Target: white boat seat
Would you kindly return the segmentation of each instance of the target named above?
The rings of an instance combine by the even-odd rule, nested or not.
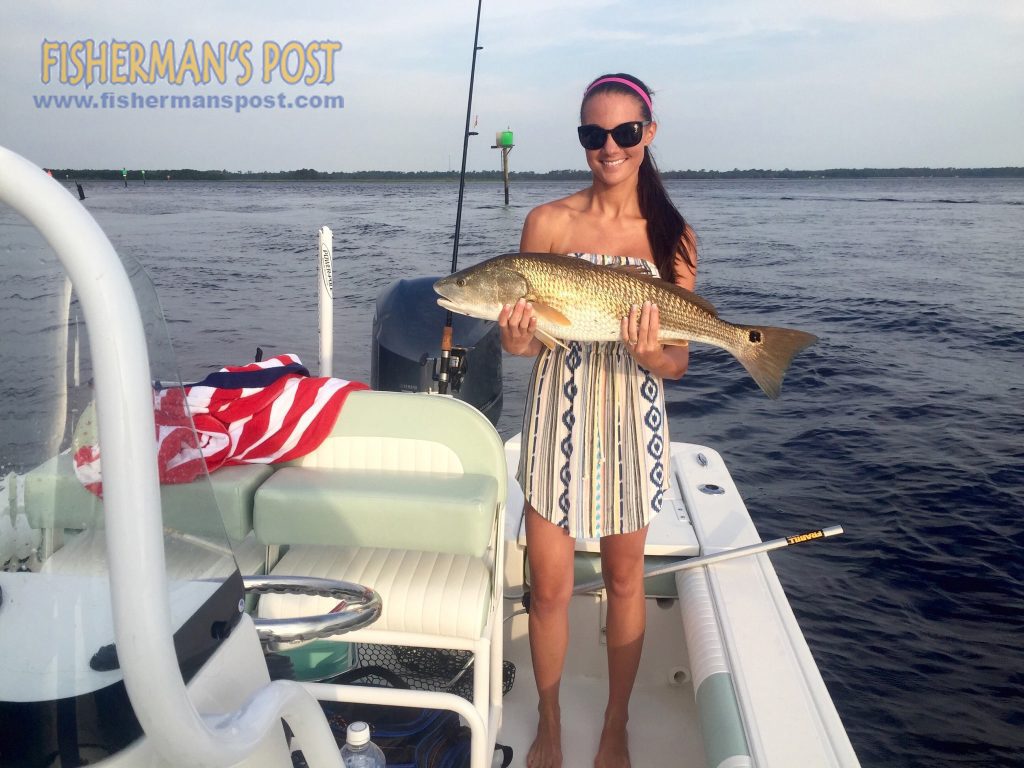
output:
[[[70,534],[66,537],[63,546],[43,562],[40,572],[85,575],[102,575],[108,572],[105,530],[93,528]],[[196,546],[190,539],[181,539],[170,533],[164,540],[166,571],[168,578],[173,581],[180,581],[223,578],[226,574],[225,552],[219,552],[215,549]],[[264,550],[251,534],[245,540],[232,542],[230,552],[241,574],[262,574],[265,562]]]
[[[324,544],[454,553],[482,558],[492,539],[498,484],[496,477],[473,473],[437,473],[292,466],[282,468],[261,486],[255,496],[253,525],[259,540],[266,544]]]
[[[480,558],[457,554],[400,549],[344,547],[294,546],[279,560],[274,572],[295,575],[324,577],[372,586],[382,597],[383,611],[372,629],[407,633],[437,635],[472,640],[480,638],[486,625],[491,584],[490,572]],[[262,618],[283,618],[296,615],[323,615],[333,609],[338,601],[323,597],[269,594],[260,597],[259,614]]]
[[[209,475],[209,485],[204,477],[189,484],[161,485],[161,501],[165,525],[194,535],[220,537],[223,530],[232,541],[243,541],[252,530],[253,500],[256,489],[275,471],[269,465],[242,465],[222,468]],[[29,524],[37,529],[83,529],[103,526],[102,501],[83,487],[74,472],[70,453],[61,453],[27,473],[25,480],[24,505]],[[220,519],[209,513],[211,490],[220,512]]]
[[[254,503],[254,532],[270,549],[287,550],[272,567],[272,574],[318,576],[363,584],[379,592],[384,610],[377,622],[342,636],[343,642],[464,650],[473,654],[472,701],[479,720],[474,736],[475,768],[486,768],[481,757],[493,751],[502,705],[502,576],[507,472],[501,439],[486,418],[472,406],[446,396],[360,390],[349,395],[331,434],[316,450],[280,470],[257,490]],[[330,599],[268,594],[260,597],[258,612],[264,619],[323,614],[335,607]],[[488,743],[480,747],[483,733]]]

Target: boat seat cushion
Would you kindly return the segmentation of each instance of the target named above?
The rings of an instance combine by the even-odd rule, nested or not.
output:
[[[245,538],[253,530],[253,509],[254,497],[260,485],[274,474],[273,466],[253,464],[223,467],[209,474],[209,482],[227,534],[235,542]],[[192,483],[177,485],[161,485],[161,493],[165,525],[179,529],[184,532],[216,534],[216,530],[207,524],[205,503],[208,498],[208,491],[202,478]]]
[[[209,475],[209,483],[202,477],[188,484],[162,485],[160,490],[164,524],[181,532],[219,538],[225,530],[231,540],[242,541],[252,529],[252,503],[257,487],[273,473],[273,468],[266,465],[242,465],[222,468]],[[30,525],[36,528],[80,529],[103,526],[102,501],[84,488],[74,472],[70,453],[62,453],[27,473],[25,481],[25,509]],[[211,498],[215,500],[221,515],[211,512]]]
[[[320,544],[429,551],[483,557],[491,541],[499,489],[495,476],[471,473],[438,473],[290,466],[279,469],[256,493],[254,507],[254,531],[264,544]]]
[[[223,579],[235,565],[242,575],[259,575],[265,570],[265,548],[258,543],[252,533],[243,540],[231,542],[231,547],[221,552],[214,548],[199,546],[192,540],[181,538],[169,531],[164,538],[165,566],[168,579],[175,581],[206,579]],[[109,571],[105,534],[103,529],[92,528],[67,535],[63,546],[44,561],[41,567],[41,572],[86,575],[106,575]],[[233,563],[226,560],[228,554],[233,558]]]
[[[483,560],[468,555],[396,549],[347,547],[292,546],[272,570],[274,574],[322,577],[358,583],[376,590],[382,598],[383,608],[381,617],[372,625],[372,629],[446,636],[473,640],[481,637],[488,615],[491,587],[489,572]],[[258,616],[265,618],[282,618],[327,614],[338,602],[326,597],[267,594],[260,597]]]
[[[33,528],[81,529],[102,526],[103,522],[102,501],[84,488],[74,473],[71,453],[61,453],[29,471],[25,476],[24,495],[25,512],[29,523]]]

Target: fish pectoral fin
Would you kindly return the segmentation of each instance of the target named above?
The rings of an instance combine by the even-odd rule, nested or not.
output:
[[[684,347],[689,345],[689,339],[681,338],[660,338],[659,341],[661,344],[671,346],[684,346]]]
[[[543,343],[548,349],[553,351],[556,345],[567,348],[564,342],[537,328],[535,331],[535,337]]]
[[[531,302],[535,313],[541,318],[556,325],[567,326],[571,325],[570,321],[566,316],[556,309],[545,303],[527,298]]]

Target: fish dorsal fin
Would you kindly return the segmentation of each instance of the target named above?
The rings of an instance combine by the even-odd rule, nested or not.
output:
[[[679,285],[669,283],[666,287],[669,291],[676,293],[677,295],[713,316],[718,317],[717,309],[711,302],[699,295]]]
[[[652,280],[660,280],[659,276],[655,274],[651,274],[646,268],[638,264],[623,264],[619,265],[606,265],[605,268],[610,270],[627,274],[633,277],[642,278]]]
[[[540,302],[528,295],[526,298],[532,304],[534,312],[541,318],[551,323],[562,326],[567,326],[571,325],[570,320],[562,313],[544,302]]]
[[[557,254],[533,252],[506,253],[496,258],[528,258],[540,261],[559,263],[564,259],[572,260],[582,268],[599,269],[610,269],[632,277],[659,283],[665,289],[676,293],[679,297],[711,315],[717,317],[719,312],[711,302],[694,292],[670,282],[662,280],[658,275],[651,274],[641,265],[632,264],[616,265],[597,265],[585,260],[579,260],[565,254]],[[546,308],[556,315],[545,318],[559,325],[569,325],[568,320],[559,312],[550,307]],[[542,305],[534,301],[535,309]],[[527,300],[533,301],[532,297],[526,296]]]
[[[706,312],[717,317],[717,310],[711,302],[695,293],[681,286],[663,280],[659,275],[649,273],[644,266],[637,264],[622,264],[620,265],[608,265],[604,268],[637,278],[659,283],[662,287],[675,292],[682,298]]]

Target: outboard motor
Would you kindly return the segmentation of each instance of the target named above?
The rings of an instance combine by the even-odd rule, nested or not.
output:
[[[391,391],[436,392],[438,379],[437,362],[441,355],[440,345],[447,312],[438,305],[433,285],[440,277],[422,277],[397,281],[378,294],[374,319],[371,359],[371,388]],[[453,340],[458,345],[452,352],[462,358],[458,370],[452,377],[451,390],[456,398],[475,406],[496,426],[503,405],[502,354],[499,329],[496,323],[455,314],[453,318]]]

